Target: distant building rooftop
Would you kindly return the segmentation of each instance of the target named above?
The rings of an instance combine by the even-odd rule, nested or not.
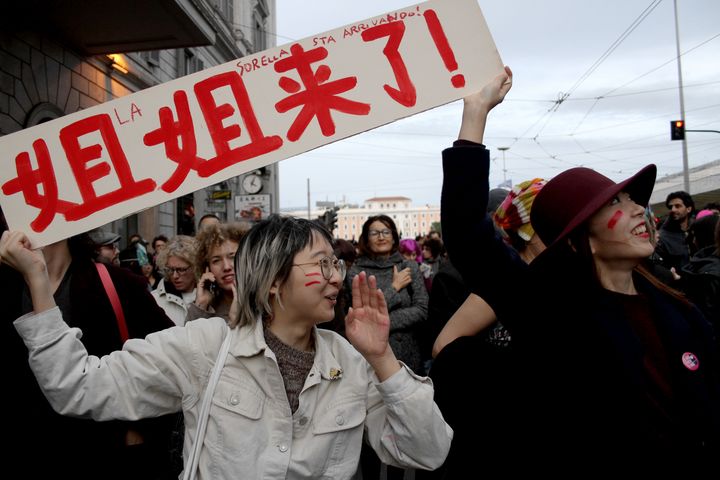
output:
[[[386,197],[375,197],[368,199],[365,200],[365,202],[374,202],[383,201],[383,202],[390,201],[394,201],[392,200],[398,201],[402,200],[407,201],[411,201],[411,199],[407,197],[401,196],[390,196]]]
[[[698,209],[707,203],[720,201],[720,159],[690,169],[688,171],[690,183],[690,193]],[[650,203],[656,215],[660,216],[668,213],[664,203],[668,194],[672,192],[684,190],[684,176],[682,171],[657,179],[654,188]]]

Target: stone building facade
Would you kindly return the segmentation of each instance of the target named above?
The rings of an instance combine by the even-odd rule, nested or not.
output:
[[[158,0],[142,3],[144,9],[136,11],[115,2],[87,2],[83,0],[68,0],[64,2],[33,2],[11,0],[4,7],[0,22],[0,135],[7,135],[174,79],[260,51],[275,45],[275,0]],[[178,233],[193,233],[197,218],[210,211],[224,219],[231,219],[234,214],[233,198],[242,193],[241,180],[236,178],[113,222],[106,227],[126,237],[136,232],[148,240],[161,233],[170,237]],[[277,212],[277,167],[272,165],[264,170],[266,191],[274,194],[274,208]],[[218,190],[230,193],[219,198],[211,192]],[[0,157],[0,162],[14,163],[14,159]]]

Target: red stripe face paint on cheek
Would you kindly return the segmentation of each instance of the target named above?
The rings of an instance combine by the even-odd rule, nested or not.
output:
[[[305,274],[306,277],[314,277],[318,276],[318,277],[322,275],[320,272],[315,272],[313,273]],[[305,284],[306,287],[317,284],[320,284],[321,282],[317,280],[313,280]]]
[[[610,219],[607,224],[607,228],[612,230],[623,215],[623,213],[621,210],[617,210]]]

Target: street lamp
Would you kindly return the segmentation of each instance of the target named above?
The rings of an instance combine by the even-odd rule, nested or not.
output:
[[[498,150],[502,152],[503,166],[503,183],[507,182],[507,178],[506,174],[507,170],[506,171],[505,156],[505,152],[511,147],[498,147]]]
[[[678,80],[680,107],[680,117],[681,121],[685,122],[685,113],[683,87],[682,70],[680,45],[678,17],[677,12],[677,0],[674,0],[675,25],[676,47],[677,58]],[[689,194],[690,192],[689,167],[687,145],[687,141],[683,136],[682,141],[684,190]]]

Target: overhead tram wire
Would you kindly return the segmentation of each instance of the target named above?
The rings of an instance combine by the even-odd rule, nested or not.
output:
[[[542,145],[537,137],[530,138],[545,155],[553,161],[567,164],[573,166],[579,166],[588,165],[588,162],[574,162],[566,159],[566,158],[579,155],[593,155],[599,158],[605,158],[598,154],[607,152],[640,149],[645,150],[655,148],[656,150],[665,151],[667,147],[664,145],[660,145],[653,147],[647,145],[637,146],[629,146],[633,144],[640,142],[664,137],[664,135],[654,135],[637,138],[629,141],[590,150],[579,144],[574,136],[569,134],[551,136],[556,137],[570,136],[581,147],[582,151],[565,153],[562,158],[558,155],[553,154]],[[637,162],[633,163],[633,159],[638,156],[653,155],[657,155],[656,151],[646,154],[636,154],[632,157],[616,159],[604,159],[605,162],[612,163],[622,163],[637,166]],[[627,122],[597,129],[591,131],[611,128],[646,121],[649,119],[644,119],[639,121]],[[720,104],[701,107],[692,111],[718,107]],[[651,118],[666,118],[668,114],[662,114]],[[515,150],[514,154],[522,158],[529,159],[532,157],[524,157],[520,155]],[[624,174],[627,170],[617,172]],[[594,164],[598,162],[591,162]]]
[[[561,93],[559,98],[556,103],[546,114],[551,117],[570,96],[596,71],[599,67],[623,42],[649,15],[663,0],[653,0],[645,9],[608,48],[580,77],[567,92]],[[533,138],[537,138],[542,132],[549,122],[550,118],[548,118],[543,125],[537,132]]]
[[[602,96],[603,99],[609,98],[613,98],[630,96],[661,92],[671,90],[676,90],[678,87],[669,87],[665,88],[656,88],[658,89],[640,91],[607,95]],[[684,89],[708,86],[720,83],[720,81],[714,81],[710,82],[707,82],[688,85],[684,85]],[[593,98],[584,98],[583,100],[589,100]],[[575,100],[581,100],[577,98]]]
[[[567,97],[573,94],[587,78],[589,78],[599,67],[622,43],[649,15],[663,0],[653,0],[651,3],[631,24],[611,45],[595,62],[576,82],[566,93]]]
[[[537,125],[542,121],[546,120],[542,128],[537,132],[536,137],[541,132],[549,121],[548,117],[550,113],[554,113],[564,101],[573,101],[596,100],[578,125],[576,126],[571,135],[577,133],[577,130],[594,108],[599,100],[603,98],[607,98],[653,93],[658,91],[675,89],[676,87],[669,88],[612,95],[613,92],[625,87],[671,63],[677,61],[674,57],[660,65],[620,86],[610,90],[604,94],[596,97],[569,98],[569,94],[564,94],[560,93],[558,99],[553,101],[547,100],[536,100],[539,101],[553,102],[553,106],[546,111],[540,118],[529,127],[520,136],[515,137],[511,146],[515,145],[520,139],[527,138],[526,135]],[[720,37],[720,34],[716,34],[695,46],[685,51],[682,55],[685,55],[713,40]],[[708,85],[718,82],[709,82],[701,84],[687,85],[683,88],[689,88]],[[595,130],[610,128],[612,127],[603,127]],[[579,133],[586,133],[586,130]],[[512,102],[512,99],[507,100]]]
[[[658,66],[639,76],[622,85],[611,90],[607,92],[602,96],[606,97],[618,90],[625,87],[646,76],[650,74],[671,63],[674,63],[677,59],[674,55],[672,58]],[[683,57],[694,50],[719,37],[720,37],[720,33],[714,35],[706,40],[691,48],[682,53],[680,57]]]
[[[617,91],[652,73],[669,64],[673,63],[677,60],[674,56],[673,58],[650,70],[624,84],[614,88],[605,93],[594,98],[595,101],[593,103],[585,114],[575,127],[571,134],[574,134],[578,130],[601,99],[627,95],[632,95],[630,94],[622,94],[612,95],[612,93]],[[684,56],[694,50],[720,36],[720,34],[716,34],[708,39],[682,53],[681,56]],[[584,100],[589,98],[574,98],[575,101]],[[665,90],[666,89],[658,89],[660,90],[647,91],[650,92]],[[676,89],[676,86],[666,90]],[[638,92],[634,94],[645,93],[643,92]],[[683,88],[690,88],[687,86]]]

